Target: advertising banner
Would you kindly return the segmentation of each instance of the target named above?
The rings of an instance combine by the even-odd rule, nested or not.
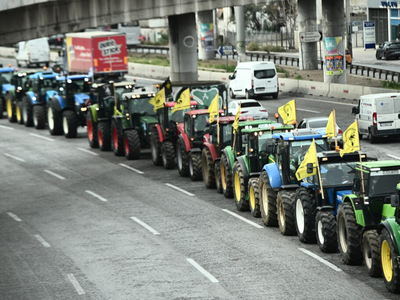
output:
[[[375,21],[364,21],[363,24],[363,35],[364,45],[364,49],[376,49],[375,29]]]
[[[70,72],[87,73],[92,66],[92,54],[91,50],[92,46],[91,43],[91,39],[86,38],[70,37],[66,36],[66,44],[68,60],[68,69]]]
[[[118,35],[114,36],[107,36],[93,37],[93,65],[94,73],[113,72],[127,72],[128,70],[127,50],[126,45],[126,39],[125,35]]]
[[[213,23],[201,23],[200,26],[201,30],[200,34],[201,40],[201,49],[206,52],[213,52],[214,50],[214,32]]]
[[[325,69],[326,75],[330,76],[335,75],[339,75],[343,74],[344,70],[344,54],[339,52],[339,48],[342,47],[341,43],[343,42],[342,37],[325,37],[324,40],[325,46],[327,53],[325,57]]]

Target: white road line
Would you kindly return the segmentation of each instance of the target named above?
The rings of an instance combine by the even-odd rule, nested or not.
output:
[[[329,262],[317,255],[303,248],[298,248],[299,250],[308,255],[314,258],[331,268],[336,271],[341,272],[342,270],[333,264]]]
[[[191,264],[199,271],[208,278],[211,282],[216,283],[220,282],[219,281],[207,271],[196,262],[193,259],[187,258],[187,261]]]
[[[48,170],[43,170],[46,172],[49,174],[50,174],[60,179],[64,180],[65,178],[53,172]]]
[[[51,247],[49,243],[48,243],[39,235],[34,235],[38,240],[44,247]]]
[[[97,198],[102,201],[107,202],[107,199],[104,198],[89,190],[86,190],[85,192]]]
[[[77,148],[78,150],[89,153],[96,156],[97,154],[98,156],[98,154],[86,149],[81,148]]]
[[[56,141],[53,139],[49,138],[36,134],[30,133],[30,135],[40,138],[45,140],[52,141]]]
[[[7,214],[16,221],[21,222],[23,221],[16,215],[10,212],[7,213]]]
[[[122,163],[118,164],[123,167],[133,171],[139,174],[143,174],[145,173],[141,171],[133,168],[124,164],[120,164]]]
[[[85,292],[73,274],[67,274],[68,278],[74,287],[78,294],[78,295],[82,295],[86,293]]]
[[[151,232],[155,235],[159,235],[161,233],[159,233],[148,225],[142,221],[138,219],[135,217],[131,217],[132,221],[133,220]]]
[[[348,103],[344,103],[339,101],[338,102],[334,101],[322,100],[315,100],[307,98],[308,99],[303,98],[301,99],[307,101],[322,102],[334,104],[337,105],[335,104],[350,106],[355,106],[355,104]]]
[[[257,224],[251,221],[250,221],[243,217],[226,209],[223,209],[221,210],[243,221],[257,228],[264,228],[264,227]]]
[[[395,159],[400,160],[400,157],[397,157],[393,155],[389,154],[386,155]]]
[[[14,130],[14,128],[8,126],[0,125],[0,127],[6,129],[10,130]]]
[[[21,158],[17,157],[7,153],[4,153],[4,155],[19,161],[24,162],[25,162],[25,160]]]
[[[177,190],[181,192],[190,196],[195,196],[195,195],[180,188],[171,184],[167,183],[165,185]]]
[[[321,112],[306,109],[296,108],[297,110],[302,111],[310,112],[318,114]]]

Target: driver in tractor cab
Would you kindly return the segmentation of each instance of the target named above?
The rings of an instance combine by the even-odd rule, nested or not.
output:
[[[335,167],[327,171],[325,180],[325,184],[330,185],[334,185],[341,184],[343,181],[344,174],[343,170],[339,169],[339,166],[335,166]]]

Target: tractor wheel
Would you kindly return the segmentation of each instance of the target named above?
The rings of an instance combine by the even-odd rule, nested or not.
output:
[[[177,163],[179,175],[183,177],[189,176],[189,156],[181,139],[178,139],[177,143],[176,152]]]
[[[162,161],[165,169],[173,169],[175,166],[175,152],[174,147],[171,141],[167,140],[166,140],[161,144]]]
[[[221,178],[221,168],[220,161],[216,161],[214,164],[214,170],[215,178],[216,188],[218,193],[222,193],[223,192]]]
[[[368,275],[372,277],[382,277],[382,270],[381,259],[379,249],[379,236],[376,230],[370,230],[363,233],[363,243],[362,245],[365,264],[368,270]]]
[[[361,247],[361,233],[362,227],[356,223],[355,214],[352,207],[350,203],[343,203],[339,205],[337,215],[337,228],[338,244],[340,253],[341,253],[343,262],[348,265],[360,265],[363,261],[363,257]]]
[[[295,191],[290,191],[280,190],[277,195],[277,211],[278,223],[281,234],[288,236],[291,235],[296,235],[295,222],[293,204],[295,196]]]
[[[0,119],[4,118],[3,117],[3,113],[5,110],[5,105],[4,101],[5,102],[3,98],[1,96],[0,99]]]
[[[202,179],[202,174],[201,157],[201,153],[190,153],[189,156],[189,169],[190,177],[192,181],[197,181]]]
[[[59,135],[63,134],[63,126],[62,117],[61,113],[57,111],[54,107],[54,102],[50,100],[47,115],[48,128],[51,135]]]
[[[228,157],[224,154],[222,154],[221,157],[220,169],[221,171],[221,181],[223,193],[226,199],[227,198],[233,198],[233,176],[232,171]]]
[[[23,99],[23,107],[22,105],[23,117],[24,123],[26,127],[32,127],[33,125],[33,107],[30,99],[28,96],[24,96]]]
[[[233,89],[229,89],[229,93],[230,99],[235,99],[236,96],[235,95],[232,90]]]
[[[99,147],[101,151],[110,151],[111,149],[111,129],[110,122],[108,121],[99,121],[98,124],[98,137]]]
[[[250,178],[249,181],[248,185],[249,197],[249,205],[250,211],[253,217],[260,217],[261,213],[260,211],[259,196],[259,178]]]
[[[73,111],[72,110],[68,110],[63,112],[63,122],[62,120],[64,136],[67,138],[76,138],[77,136],[77,131],[79,122],[77,114]]]
[[[296,193],[294,209],[295,213],[295,221],[297,234],[299,238],[302,243],[316,243],[315,222],[315,216],[316,204],[313,198],[310,194],[307,189],[303,188],[299,188]]]
[[[246,196],[246,188],[247,182],[245,181],[244,174],[240,165],[238,161],[235,161],[233,168],[234,184],[233,190],[234,192],[234,197],[237,208],[240,211],[248,211],[249,209],[249,202]]]
[[[393,243],[391,236],[388,230],[384,228],[380,236],[380,251],[384,281],[387,288],[389,292],[394,293],[400,293],[400,267],[399,262],[397,258],[399,254],[396,253],[395,246]]]
[[[16,122],[16,111],[15,106],[14,106],[12,101],[13,97],[11,93],[9,91],[6,96],[6,100],[7,114],[9,122],[13,123]]]
[[[338,251],[338,244],[336,230],[336,219],[332,211],[317,211],[315,219],[315,226],[317,242],[321,251],[325,253],[334,253]]]
[[[43,105],[35,105],[33,108],[33,123],[35,128],[38,129],[43,129],[45,128],[47,116],[46,111],[46,107]]]
[[[262,217],[263,223],[267,226],[271,226],[278,227],[277,210],[277,195],[273,188],[271,187],[268,175],[266,171],[262,171],[259,179],[260,201],[261,219]]]
[[[16,119],[18,124],[24,124],[23,113],[22,105],[22,101],[17,101],[16,106]]]
[[[123,138],[124,144],[124,149],[125,157],[129,160],[138,159],[140,158],[141,150],[140,138],[138,133],[137,130],[126,130],[124,133],[124,140]]]
[[[151,145],[151,152],[153,163],[158,166],[162,165],[161,144],[158,131],[156,127],[154,126],[151,131],[150,143]]]
[[[97,148],[99,147],[98,138],[98,131],[97,127],[98,123],[94,121],[94,118],[91,110],[89,107],[88,112],[86,118],[87,131],[88,139],[89,144],[91,148]]]
[[[117,119],[113,119],[111,123],[111,130],[112,136],[111,147],[113,151],[115,156],[120,156],[124,155],[124,143],[123,132],[121,126]]]
[[[369,130],[368,135],[368,139],[371,144],[373,144],[377,143],[378,139],[377,137],[373,136],[372,132]]]
[[[203,180],[206,187],[207,188],[214,188],[215,186],[215,181],[214,164],[210,151],[207,147],[204,147],[202,151],[202,170]]]

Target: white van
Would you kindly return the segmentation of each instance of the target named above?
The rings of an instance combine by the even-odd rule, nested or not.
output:
[[[243,62],[238,64],[232,76],[229,76],[230,81],[229,88],[229,94],[231,99],[236,97],[255,98],[263,96],[271,96],[277,100],[279,92],[278,76],[274,62],[264,61],[259,62]]]
[[[17,52],[16,57],[18,68],[24,63],[28,67],[35,65],[39,66],[42,65],[49,66],[50,58],[50,50],[47,38],[41,38],[37,39],[32,40],[19,42],[16,51]]]
[[[358,107],[352,107],[352,113],[355,114],[358,121],[360,139],[364,134],[368,137],[371,143],[377,142],[377,138],[384,137],[400,137],[400,93],[382,93],[378,94],[362,95],[359,100]]]

